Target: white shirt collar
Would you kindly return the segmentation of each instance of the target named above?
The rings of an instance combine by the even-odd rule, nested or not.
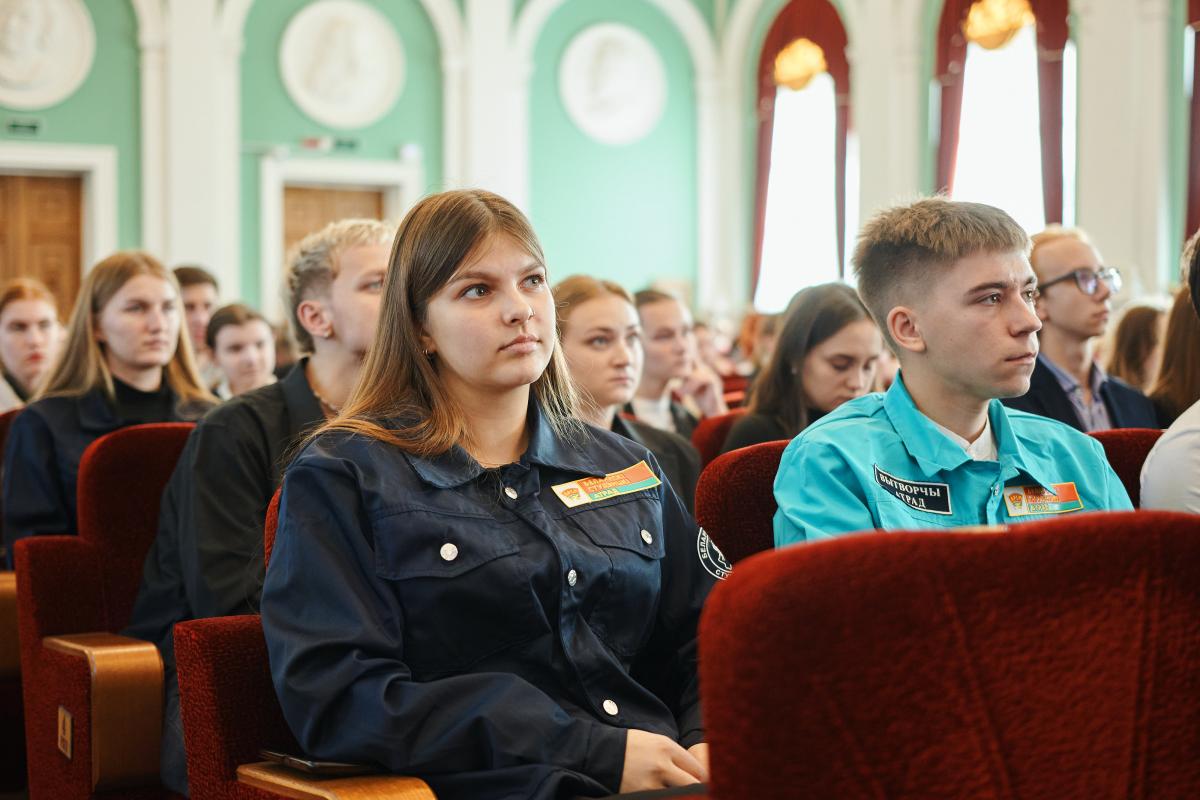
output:
[[[985,417],[985,425],[980,435],[973,442],[969,442],[963,437],[938,423],[934,423],[938,430],[962,448],[971,459],[978,461],[998,461],[998,449],[995,437],[990,426],[990,418]]]

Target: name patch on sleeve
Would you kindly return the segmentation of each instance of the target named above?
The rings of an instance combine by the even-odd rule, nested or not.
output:
[[[609,474],[602,478],[591,477],[553,486],[552,490],[568,508],[572,508],[612,497],[641,491],[654,488],[662,483],[644,460],[637,464],[620,471]]]
[[[944,483],[917,482],[900,479],[880,469],[878,465],[874,465],[874,473],[876,481],[884,490],[914,509],[925,512],[944,515],[952,515],[952,508],[949,485]]]

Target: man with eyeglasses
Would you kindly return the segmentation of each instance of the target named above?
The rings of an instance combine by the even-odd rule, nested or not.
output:
[[[1056,419],[1086,432],[1128,427],[1157,427],[1153,405],[1141,392],[1118,379],[1107,375],[1095,360],[1095,344],[1105,332],[1111,313],[1111,297],[1122,288],[1120,271],[1102,264],[1100,254],[1084,232],[1055,225],[1032,237],[1031,265],[1038,277],[1040,295],[1036,307],[1043,326],[1039,334],[1040,350],[1027,394],[1002,401],[1010,407]]]

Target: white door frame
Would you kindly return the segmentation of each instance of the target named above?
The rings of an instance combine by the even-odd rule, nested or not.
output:
[[[285,317],[281,293],[285,255],[282,244],[284,229],[284,189],[289,186],[341,189],[366,189],[383,191],[383,217],[395,224],[424,192],[424,172],[421,155],[410,148],[403,148],[399,159],[293,158],[269,153],[260,160],[260,307],[268,318],[278,321]]]
[[[0,172],[7,174],[20,174],[36,176],[78,176],[82,178],[82,231],[80,275],[84,274],[94,264],[117,249],[118,202],[117,181],[117,150],[115,146],[94,146],[12,142],[0,142]]]

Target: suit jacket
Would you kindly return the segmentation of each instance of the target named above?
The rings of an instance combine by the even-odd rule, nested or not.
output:
[[[1023,396],[1004,399],[1003,403],[1009,407],[1055,419],[1082,431],[1084,427],[1069,398],[1048,366],[1039,358],[1032,373],[1029,391]],[[1149,428],[1159,427],[1154,406],[1146,396],[1118,378],[1109,375],[1099,394],[1107,409],[1114,428],[1144,427]]]

